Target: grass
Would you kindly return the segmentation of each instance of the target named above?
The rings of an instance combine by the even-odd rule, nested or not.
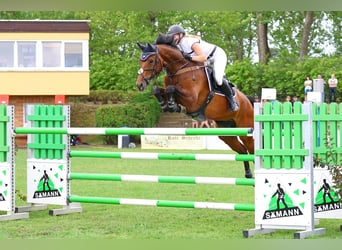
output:
[[[48,216],[48,210],[34,211],[30,212],[30,218],[21,220],[0,222],[0,239],[168,239],[199,239],[243,239],[242,230],[254,228],[254,212],[200,209],[173,208],[138,206],[127,206],[92,204],[82,204],[84,212],[58,216]],[[71,194],[76,195],[97,196],[123,198],[159,199],[168,200],[201,201],[236,203],[254,203],[254,188],[245,186],[173,184],[94,181],[85,181],[73,180],[71,187]],[[72,172],[97,173],[160,175],[243,177],[244,173],[242,162],[190,161],[115,159],[72,158]],[[26,149],[19,149],[16,156],[16,187],[21,193],[26,194]],[[342,220],[335,220],[321,219],[319,226],[327,229],[327,233],[323,235],[312,237],[322,239],[337,239],[342,237],[339,230]],[[266,235],[255,235],[253,239],[293,239],[294,230],[279,230],[274,233]],[[76,146],[71,150],[119,150],[115,148],[87,148]],[[27,203],[17,196],[16,201],[18,207]],[[196,153],[208,153],[208,151],[181,151]],[[49,205],[49,209],[61,207],[54,205]],[[137,151],[140,149],[125,149],[125,151]],[[221,151],[210,151],[214,153],[224,153]],[[144,150],[148,152],[157,152],[152,150]]]

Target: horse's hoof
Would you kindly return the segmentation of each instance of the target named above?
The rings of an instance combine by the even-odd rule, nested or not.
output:
[[[249,172],[250,173],[246,173],[245,175],[245,178],[253,178],[253,174]]]

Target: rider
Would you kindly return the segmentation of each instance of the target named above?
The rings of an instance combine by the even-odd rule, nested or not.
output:
[[[173,37],[173,41],[182,52],[184,57],[190,61],[199,62],[204,62],[208,61],[212,65],[213,69],[213,74],[217,84],[221,88],[227,99],[229,103],[229,107],[232,112],[236,111],[240,108],[234,97],[233,92],[228,80],[224,77],[226,64],[227,64],[227,58],[226,54],[223,49],[219,47],[200,39],[199,37],[190,35],[186,35],[185,31],[182,26],[178,25],[171,25],[168,30],[167,35],[171,35]]]

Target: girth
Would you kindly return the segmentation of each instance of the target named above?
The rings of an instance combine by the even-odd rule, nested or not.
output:
[[[206,120],[207,118],[205,116],[205,110],[206,108],[209,104],[213,98],[215,93],[214,91],[210,91],[204,104],[196,111],[191,113],[187,113],[187,115],[191,116],[194,119],[201,122]]]

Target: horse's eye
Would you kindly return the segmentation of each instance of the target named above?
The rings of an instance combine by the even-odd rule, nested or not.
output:
[[[154,63],[154,61],[155,60],[151,59],[149,61],[150,64]]]

